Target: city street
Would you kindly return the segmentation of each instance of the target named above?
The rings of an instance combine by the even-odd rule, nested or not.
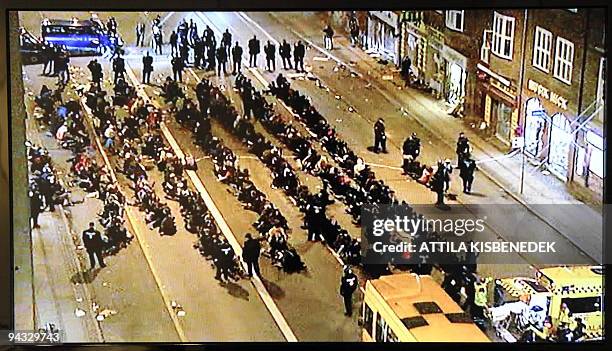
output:
[[[211,132],[238,156],[240,167],[248,169],[251,181],[286,218],[290,230],[288,239],[308,268],[304,273],[287,273],[274,266],[269,258],[261,257],[261,276],[221,284],[215,277],[215,267],[193,247],[198,237],[186,230],[178,202],[164,199],[164,174],[155,167],[147,168],[147,177],[159,197],[168,204],[176,221],[177,234],[164,237],[147,225],[144,213],[130,204],[135,196],[131,181],[119,171],[120,157],[107,152],[92,127],[93,113],[84,107],[92,143],[87,154],[99,163],[113,167],[120,190],[127,197],[126,225],[134,240],[116,254],[106,257],[107,267],[87,272],[89,263],[80,235],[103,209],[103,203],[72,184],[68,160],[73,156],[34,118],[41,113],[34,100],[44,84],[53,89],[58,78],[41,75],[43,65],[23,65],[25,95],[27,140],[48,150],[61,181],[70,191],[73,204],[39,216],[40,229],[32,229],[35,301],[37,324],[54,323],[66,332],[67,341],[81,342],[188,341],[361,341],[359,321],[363,292],[355,291],[353,317],[346,317],[339,289],[344,263],[327,243],[308,241],[302,212],[285,192],[272,186],[272,175],[268,166],[249,151],[249,147],[213,118]],[[396,198],[412,205],[432,205],[437,194],[402,173],[402,142],[415,131],[421,140],[420,162],[429,165],[448,158],[456,164],[455,143],[462,126],[428,95],[381,77],[390,74],[359,48],[352,47],[346,37],[336,33],[333,50],[325,50],[321,31],[325,24],[314,14],[253,12],[101,12],[102,22],[114,15],[125,47],[126,81],[144,98],[166,113],[161,129],[165,143],[178,155],[190,154],[197,160],[198,170],[188,172],[189,187],[202,197],[222,233],[239,255],[247,232],[256,233],[252,225],[260,214],[246,209],[232,193],[231,187],[218,180],[211,157],[195,144],[191,131],[174,121],[161,95],[163,81],[172,74],[169,34],[184,20],[195,23],[200,33],[209,25],[219,43],[226,28],[244,49],[242,69],[257,91],[265,91],[280,73],[289,78],[292,88],[309,97],[312,105],[325,117],[351,149],[371,167],[377,177],[393,190]],[[479,163],[472,194],[463,193],[458,169],[452,173],[449,192],[458,196],[445,202],[465,212],[458,216],[486,218],[486,228],[476,240],[506,242],[555,241],[556,253],[544,256],[537,253],[507,254],[484,253],[478,257],[478,275],[499,278],[534,275],[536,269],[563,263],[593,265],[602,263],[602,207],[581,202],[556,183],[532,172],[525,179],[525,193],[516,191],[520,177],[519,156],[508,158],[472,131],[465,129],[474,149],[473,156]],[[257,68],[248,68],[247,42],[255,34],[264,46],[269,39],[278,49],[280,42],[301,40],[308,45],[304,62],[308,75],[282,69],[282,61],[277,55],[275,72],[265,70],[265,55],[260,53]],[[245,112],[232,75],[217,76],[214,72],[188,66],[183,73],[183,89],[196,102],[195,87],[203,78],[220,87],[239,112]],[[301,183],[315,194],[324,186],[321,178],[303,170],[293,154],[278,136],[270,134],[259,121],[252,120],[256,129],[282,151]],[[70,57],[71,80],[64,93],[64,102],[73,99],[86,106],[76,90],[87,89],[92,77],[87,67],[92,57]],[[89,19],[88,12],[19,12],[21,25],[36,36],[40,35],[41,19]],[[325,212],[354,238],[360,238],[361,230],[338,198]],[[264,96],[286,123],[290,123],[304,136],[312,135],[286,104],[271,94]],[[388,154],[380,154],[369,151],[374,142],[372,127],[380,117],[385,118]],[[162,56],[155,54],[151,46],[151,23],[158,14],[162,20],[164,44]],[[103,87],[112,96],[112,63],[108,57],[98,56],[104,74]],[[142,57],[147,51],[154,57],[151,84],[142,85]],[[145,47],[136,47],[136,23],[145,22]],[[425,218],[445,218],[446,214],[432,206],[422,206]],[[316,152],[334,160],[315,136],[311,141]],[[362,288],[369,276],[358,267],[354,268]],[[110,310],[104,319],[96,319],[102,310]]]

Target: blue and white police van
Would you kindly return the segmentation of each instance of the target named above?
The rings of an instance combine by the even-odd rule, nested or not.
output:
[[[122,41],[120,37],[108,33],[100,22],[96,20],[79,20],[74,18],[70,20],[46,19],[42,20],[41,29],[42,37],[45,42],[51,43],[55,46],[61,46],[66,48],[70,55],[99,55],[113,49],[117,46],[122,46]]]

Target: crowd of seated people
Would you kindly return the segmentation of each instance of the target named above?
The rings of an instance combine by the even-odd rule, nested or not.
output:
[[[236,155],[220,139],[213,137],[211,133],[209,116],[218,115],[228,109],[220,109],[223,105],[218,102],[221,95],[212,96],[221,92],[213,90],[211,85],[205,81],[198,84],[196,88],[196,95],[200,105],[199,109],[187,98],[177,110],[175,117],[178,123],[191,130],[196,143],[211,157],[214,167],[213,171],[218,180],[229,186],[232,192],[243,205],[245,209],[258,213],[259,217],[253,225],[263,238],[267,239],[270,244],[274,242],[269,233],[276,229],[281,230],[285,233],[289,230],[286,219],[280,212],[252,182],[247,169],[241,169],[238,164]],[[241,123],[239,119],[233,120],[226,119],[226,126],[230,124],[242,136],[241,140],[250,147],[251,153],[255,149],[261,149],[260,158],[266,158],[268,165],[274,165],[278,175],[273,175],[275,186],[290,190],[284,183],[287,172],[282,173],[283,167],[274,153],[268,152],[269,148],[262,148],[260,144],[265,142],[260,134],[259,141],[252,139],[254,133],[245,130],[253,125]],[[298,272],[306,268],[294,248],[288,246],[275,255],[271,256],[273,263],[287,272]]]
[[[53,92],[43,84],[40,94],[35,97],[35,102],[42,112],[38,121],[48,127],[48,135],[54,137],[63,148],[76,152],[80,152],[90,144],[90,140],[83,122],[82,115],[78,101],[71,100],[64,102],[62,98],[63,87],[60,87]]]
[[[280,74],[274,82],[270,84],[269,91],[291,108],[298,119],[313,136],[320,141],[321,145],[341,168],[339,177],[330,180],[329,184],[334,194],[347,204],[347,212],[353,216],[356,223],[360,225],[360,217],[362,206],[370,204],[399,204],[392,190],[381,180],[377,180],[373,171],[366,165],[364,161],[353,152],[346,142],[339,137],[336,131],[318,111],[311,104],[308,98],[290,87],[288,80]],[[407,172],[420,183],[431,186],[436,170],[432,167],[426,166],[412,160],[409,164]],[[415,240],[443,240],[436,232],[418,232]],[[426,273],[432,268],[421,264],[413,267]],[[402,202],[402,208],[410,209],[410,216],[421,216],[412,210],[406,203]],[[454,257],[447,257],[442,261],[447,262],[452,261]],[[345,238],[345,248],[349,240]],[[325,164],[320,168],[325,169]]]
[[[48,209],[53,212],[56,205],[68,206],[72,204],[69,191],[61,184],[57,176],[57,171],[53,165],[47,149],[41,146],[36,146],[26,141],[27,152],[26,151],[29,162],[29,187],[30,197],[36,199],[38,213],[42,212]]]
[[[325,208],[330,202],[326,186],[317,194],[311,194],[307,187],[300,184],[296,174],[284,157],[280,148],[276,147],[261,134],[257,133],[248,115],[241,116],[217,87],[212,86],[209,81],[203,80],[196,88],[196,93],[198,100],[202,105],[202,114],[219,120],[222,125],[232,134],[249,147],[249,151],[258,157],[272,172],[272,187],[282,189],[294,202],[305,215],[303,228],[308,229],[309,240],[322,240],[334,248],[338,234],[346,233],[337,222],[328,218],[325,213]],[[297,157],[298,164],[306,171],[316,172],[324,164],[323,159],[312,153],[312,148],[309,141],[294,128],[285,128],[285,124],[278,115],[271,113],[271,107],[266,105],[262,95],[257,92],[251,91],[250,100],[252,104],[253,113],[269,132],[279,136],[283,142]],[[271,231],[278,234],[268,236],[272,246],[277,246],[278,242],[285,243],[284,236],[276,232],[273,226]],[[223,167],[220,163],[218,168],[223,170],[227,176],[234,176],[238,172],[232,171],[228,172],[224,167],[230,167],[234,161],[233,157],[228,159],[228,164]],[[250,88],[240,83],[249,83],[243,76],[239,76],[237,87],[240,92]],[[352,261],[357,265],[358,252],[352,251],[346,257],[353,257]],[[266,231],[259,228],[261,234]]]

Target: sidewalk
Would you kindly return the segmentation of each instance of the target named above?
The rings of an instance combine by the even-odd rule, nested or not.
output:
[[[479,172],[489,179],[515,200],[528,208],[536,216],[554,226],[569,240],[573,242],[595,258],[601,257],[602,225],[601,198],[595,199],[588,194],[589,190],[565,183],[552,175],[545,175],[538,171],[527,161],[525,162],[524,183],[524,192],[520,195],[521,166],[522,158],[520,154],[500,159],[506,154],[495,145],[500,143],[493,137],[484,137],[461,120],[446,114],[447,105],[431,96],[410,88],[403,89],[398,69],[391,63],[384,66],[360,48],[351,46],[343,28],[336,27],[332,54],[346,65],[348,69],[358,74],[397,107],[398,113],[394,116],[385,116],[385,120],[411,118],[438,137],[444,146],[454,150],[458,132],[463,131],[469,138],[473,148],[473,157],[478,161],[486,161],[479,164]],[[276,20],[289,28],[297,35],[322,48],[321,30],[326,22],[323,15],[306,15],[299,13],[272,14]],[[393,76],[391,81],[382,78],[389,75]],[[567,206],[555,206],[560,204]]]

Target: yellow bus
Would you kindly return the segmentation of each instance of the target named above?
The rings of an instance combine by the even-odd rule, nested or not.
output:
[[[490,342],[489,338],[473,322],[469,315],[465,313],[457,303],[429,276],[421,276],[406,273],[386,276],[373,280],[366,281],[366,285],[361,318],[363,341],[390,342]]]

